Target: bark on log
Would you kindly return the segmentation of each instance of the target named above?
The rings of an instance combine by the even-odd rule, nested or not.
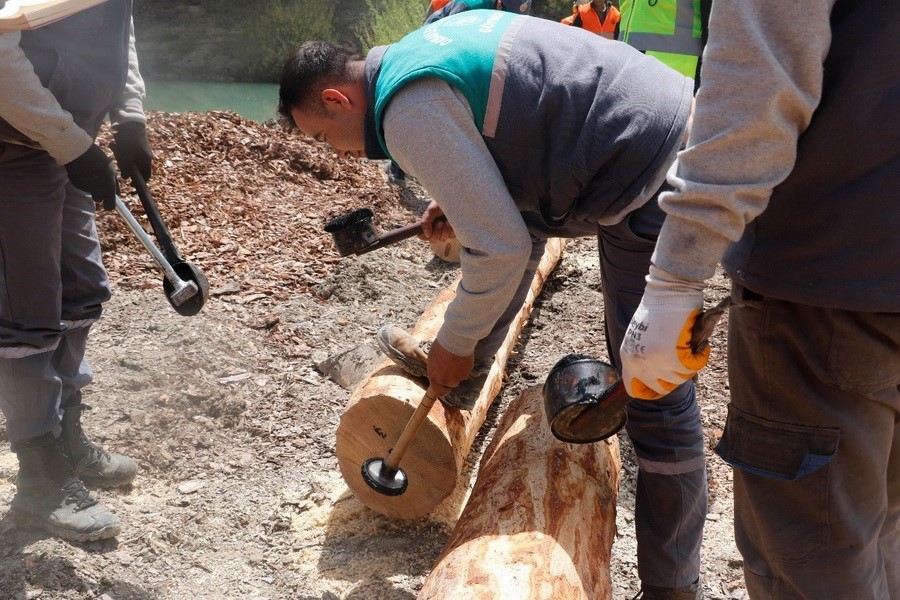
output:
[[[435,403],[399,464],[410,482],[406,492],[398,496],[386,496],[370,488],[362,477],[362,464],[371,457],[386,457],[423,397],[427,384],[425,380],[411,377],[387,358],[352,393],[337,430],[336,451],[342,475],[354,494],[368,507],[387,516],[402,519],[415,519],[428,514],[453,491],[463,467],[463,463],[486,416],[488,409],[501,388],[508,358],[524,325],[530,315],[534,301],[547,278],[562,256],[565,240],[550,239],[530,291],[500,350],[472,411],[460,411],[446,408],[439,402]],[[458,280],[440,292],[410,332],[419,339],[433,339],[441,325],[446,308],[455,295]]]
[[[593,444],[574,445],[561,442],[552,437],[545,415],[540,386],[528,389],[508,406],[481,461],[479,472],[467,505],[417,599],[422,600],[599,600],[611,598],[610,560],[615,528],[615,515],[620,463],[617,437]]]

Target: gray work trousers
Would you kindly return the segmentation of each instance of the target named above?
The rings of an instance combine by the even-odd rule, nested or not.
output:
[[[635,525],[638,550],[638,571],[642,583],[664,587],[681,587],[693,583],[700,575],[700,554],[707,507],[707,485],[704,434],[693,384],[689,380],[658,401],[633,400],[627,408],[628,418],[626,431],[634,447],[639,467],[636,492]],[[621,371],[619,349],[627,328],[643,294],[652,253],[665,216],[654,198],[616,225],[599,227],[598,233],[607,352],[613,365]],[[523,303],[544,250],[545,241],[535,239],[529,264],[515,297],[490,334],[475,347],[476,360],[491,357],[501,345],[511,322]],[[590,349],[572,348],[573,352],[590,353]]]
[[[900,313],[865,313],[809,306],[762,297],[735,286],[732,296],[744,303],[730,310],[728,351],[731,400],[727,424],[717,452],[734,467],[735,539],[744,560],[745,579],[751,598],[780,600],[834,598],[884,600],[900,598],[900,404]]]
[[[90,326],[101,315],[101,304],[110,298],[108,278],[103,266],[94,218],[94,203],[91,197],[74,188],[68,181],[65,170],[43,151],[0,142],[0,407],[6,419],[7,433],[11,444],[52,431],[59,432],[60,409],[80,401],[80,390],[91,381],[91,370],[85,359],[85,348]]]

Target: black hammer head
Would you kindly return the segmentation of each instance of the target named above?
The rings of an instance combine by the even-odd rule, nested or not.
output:
[[[557,362],[548,375],[543,387],[544,406],[552,434],[558,439],[570,443],[590,443],[604,439],[614,434],[624,426],[627,417],[623,407],[629,400],[618,374],[612,365],[583,354],[570,354]]]
[[[362,208],[330,220],[325,226],[325,231],[332,234],[336,246],[340,255],[345,256],[358,253],[367,248],[377,241],[379,237],[374,226],[374,212],[368,208]]]

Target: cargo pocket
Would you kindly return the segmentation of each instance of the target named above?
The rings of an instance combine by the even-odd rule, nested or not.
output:
[[[828,465],[836,455],[841,431],[835,428],[811,427],[773,421],[754,416],[729,404],[729,412],[723,437],[715,449],[720,457],[735,468],[761,477],[745,490],[748,512],[765,514],[765,518],[746,531],[753,543],[778,560],[799,565],[812,558],[827,546],[829,538],[828,518],[829,474]]]

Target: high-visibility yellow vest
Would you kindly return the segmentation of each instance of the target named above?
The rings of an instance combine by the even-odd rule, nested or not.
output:
[[[696,79],[698,62],[702,51],[702,20],[700,0],[622,0],[620,4],[621,17],[619,39],[657,59],[685,75]]]

